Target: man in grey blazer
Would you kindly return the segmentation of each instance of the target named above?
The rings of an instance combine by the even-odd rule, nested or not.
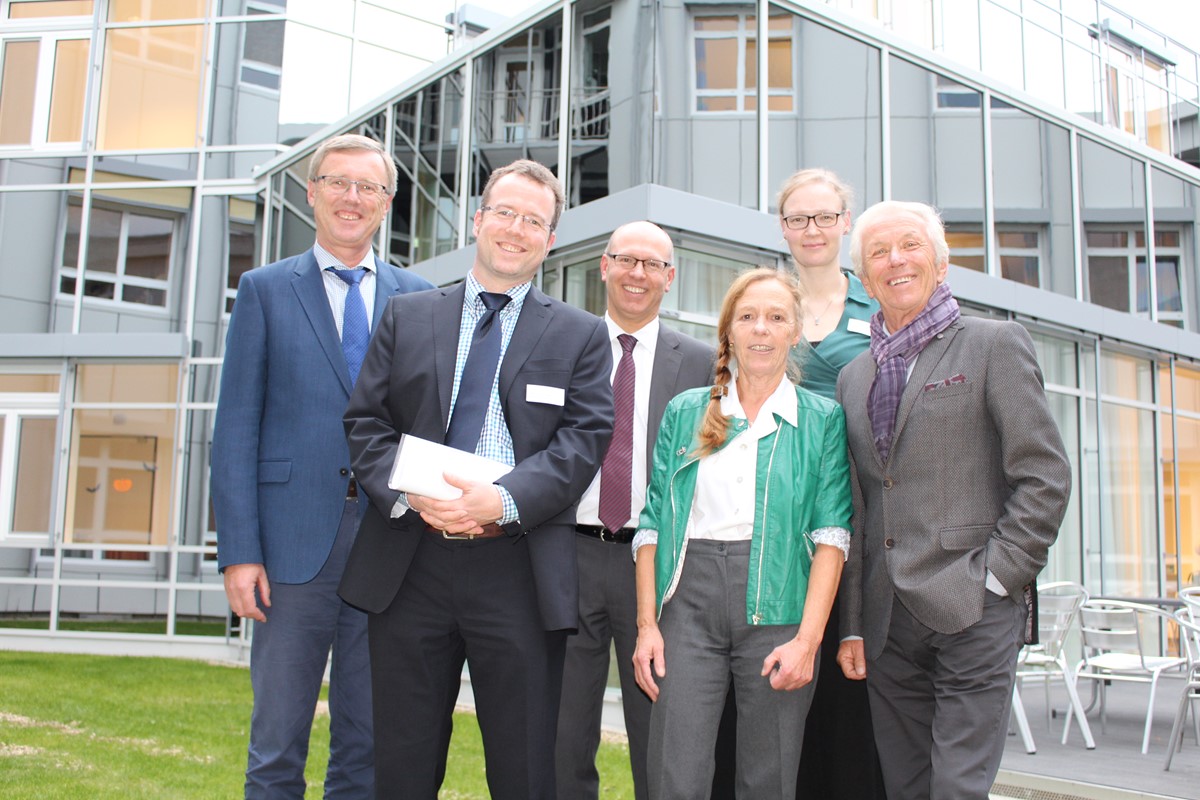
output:
[[[343,348],[348,309],[364,345],[390,296],[431,287],[427,281],[374,258],[372,240],[386,215],[396,186],[397,168],[379,143],[359,135],[342,135],[324,142],[311,159],[307,198],[314,211],[317,244],[305,253],[246,272],[241,280],[228,331],[213,439],[211,489],[218,534],[218,561],[232,611],[255,621],[250,670],[254,696],[245,797],[303,797],[305,789],[304,769],[313,717],[331,647],[333,654],[330,690],[331,744],[324,791],[327,798],[373,797],[373,743],[365,614],[342,601],[335,592],[362,512],[341,422],[358,367]],[[352,288],[341,272],[358,281]]]
[[[858,218],[851,238],[851,259],[868,292],[882,307],[872,319],[871,347],[841,372],[837,394],[846,414],[855,496],[854,536],[841,587],[843,641],[837,659],[847,677],[866,680],[885,784],[890,800],[985,800],[1001,762],[1018,652],[1025,640],[1034,581],[1057,535],[1070,493],[1070,467],[1050,409],[1030,337],[1019,323],[962,317],[945,281],[949,254],[942,224],[932,207],[891,201],[874,205]]]
[[[636,799],[647,799],[646,750],[651,702],[634,681],[632,658],[637,639],[635,574],[629,548],[635,529],[629,526],[640,514],[649,480],[653,448],[666,404],[680,391],[712,382],[714,348],[661,324],[658,310],[676,275],[672,240],[662,229],[646,220],[623,225],[614,231],[600,260],[600,276],[606,286],[607,312],[605,316],[616,377],[628,342],[633,370],[632,400],[625,408],[627,446],[623,450],[616,441],[622,428],[622,404],[616,401],[615,434],[599,474],[581,497],[575,526],[580,586],[578,632],[568,638],[556,743],[558,797],[562,800],[595,800],[599,794],[599,778],[594,761],[599,744],[603,699],[609,671],[610,647],[615,646]],[[619,510],[609,510],[611,501],[601,504],[602,498],[621,491]]]

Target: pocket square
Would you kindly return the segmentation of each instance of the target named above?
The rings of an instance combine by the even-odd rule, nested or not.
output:
[[[959,373],[940,381],[935,381],[927,384],[923,387],[923,391],[929,391],[944,387],[964,383],[968,380],[964,374]]]

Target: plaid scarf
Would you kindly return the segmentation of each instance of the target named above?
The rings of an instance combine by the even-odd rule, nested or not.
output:
[[[874,313],[870,322],[871,333],[870,352],[878,367],[876,376],[868,395],[868,413],[876,445],[882,461],[886,463],[889,455],[899,406],[907,381],[908,368],[927,344],[960,317],[959,307],[945,283],[936,288],[925,307],[913,321],[889,336],[884,329],[882,311]]]

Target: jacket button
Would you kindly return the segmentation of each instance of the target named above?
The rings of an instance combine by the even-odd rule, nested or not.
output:
[[[889,537],[885,539],[884,544],[884,548],[890,549],[894,547],[894,539]]]
[[[893,480],[890,478],[886,478],[883,482],[883,486],[885,489],[889,489],[893,488],[894,484]]]
[[[346,468],[342,468],[338,471],[341,476],[345,476],[349,475],[349,470]]]

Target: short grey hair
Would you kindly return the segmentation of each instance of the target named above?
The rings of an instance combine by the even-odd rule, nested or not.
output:
[[[320,169],[328,153],[354,151],[371,152],[379,155],[384,166],[387,178],[386,186],[389,195],[394,195],[397,189],[398,171],[394,161],[384,148],[382,144],[376,140],[362,135],[349,133],[335,136],[324,141],[313,154],[309,163],[308,180],[313,181],[321,174]]]

